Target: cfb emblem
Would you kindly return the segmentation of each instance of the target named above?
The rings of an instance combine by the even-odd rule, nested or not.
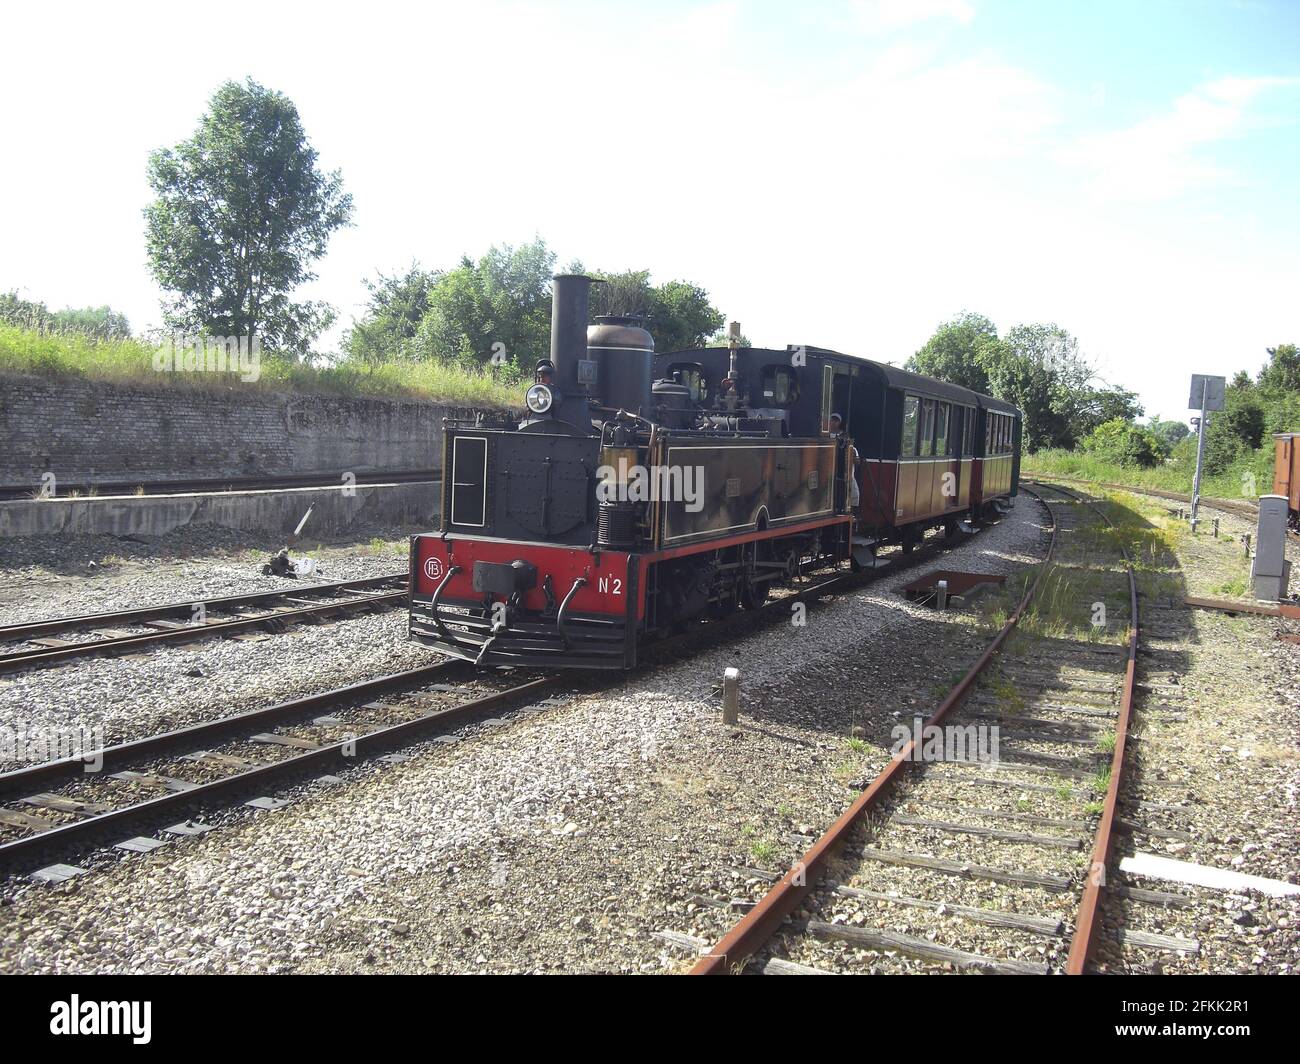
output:
[[[443,569],[441,560],[436,557],[431,557],[426,560],[424,570],[427,577],[432,580],[439,580],[443,574]]]

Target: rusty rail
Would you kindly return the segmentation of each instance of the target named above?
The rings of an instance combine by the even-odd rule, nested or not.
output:
[[[1287,603],[1268,604],[1203,598],[1189,596],[1184,598],[1184,604],[1188,607],[1214,610],[1229,613],[1239,613],[1295,619],[1300,619],[1300,606]]]
[[[843,843],[862,815],[876,805],[901,775],[909,761],[915,742],[909,741],[849,807],[803,856],[691,971],[692,975],[729,974],[736,971],[774,935],[788,915],[798,908],[828,860]],[[978,660],[925,723],[925,727],[938,724],[961,702],[1018,623],[1037,590],[1055,549],[1058,525],[1055,513],[1048,502],[1036,493],[1022,488],[1041,502],[1051,518],[1051,536],[1043,562],[1013,613]]]
[[[1096,940],[1101,897],[1111,850],[1125,759],[1127,737],[1132,714],[1140,630],[1139,606],[1136,577],[1128,552],[1121,543],[1119,548],[1126,565],[1130,595],[1130,618],[1126,669],[1116,727],[1110,777],[1102,812],[1097,827],[1089,870],[1077,915],[1066,966],[1066,975],[1084,974]],[[1103,511],[1090,501],[1086,503],[1109,527],[1114,525]],[[1063,493],[1074,495],[1067,489],[1055,488]]]

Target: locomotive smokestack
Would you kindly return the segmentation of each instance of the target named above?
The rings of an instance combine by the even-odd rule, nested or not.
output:
[[[551,344],[551,359],[556,369],[556,384],[563,399],[554,416],[580,429],[590,430],[591,422],[587,401],[587,378],[580,379],[580,369],[592,368],[587,359],[587,327],[589,312],[589,289],[594,280],[586,275],[565,275],[553,276],[553,298]]]

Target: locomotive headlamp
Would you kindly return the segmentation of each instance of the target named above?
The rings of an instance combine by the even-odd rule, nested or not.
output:
[[[533,384],[526,393],[526,404],[530,412],[540,415],[544,414],[551,410],[554,402],[554,396],[550,387],[544,384]]]

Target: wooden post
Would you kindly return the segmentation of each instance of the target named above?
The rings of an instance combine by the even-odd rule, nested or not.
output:
[[[1213,520],[1213,536],[1217,539],[1219,535],[1219,530],[1220,520],[1217,516]]]
[[[723,710],[722,721],[727,724],[735,724],[738,720],[740,694],[739,689],[740,673],[738,668],[729,667],[724,670],[723,699]]]
[[[1244,551],[1246,556],[1249,557],[1251,550],[1251,533],[1247,532],[1244,536]]]
[[[936,585],[937,609],[941,611],[946,610],[948,598],[948,584],[946,580],[939,580]]]

